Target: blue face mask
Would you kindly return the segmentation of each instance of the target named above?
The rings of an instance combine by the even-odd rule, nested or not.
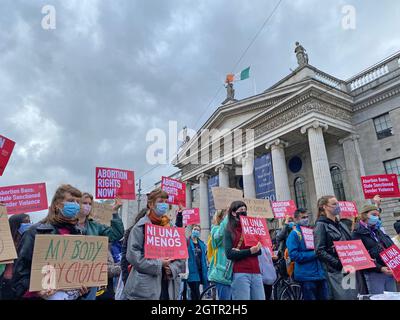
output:
[[[376,224],[376,227],[379,228],[381,228],[382,224],[382,220],[381,222],[380,218]]]
[[[69,219],[73,219],[77,217],[77,216],[80,211],[80,206],[78,203],[74,202],[65,202],[64,204],[64,208],[62,209],[61,210],[62,215],[67,218]]]
[[[33,223],[21,223],[20,228],[19,226],[18,232],[22,235],[25,231],[29,229],[32,224]]]
[[[289,222],[288,226],[290,226],[288,227],[292,229],[294,227],[295,223],[293,222]]]
[[[199,238],[200,236],[200,231],[196,229],[197,230],[193,230],[192,233],[192,237],[195,238]]]
[[[298,223],[300,226],[308,226],[309,224],[309,218],[303,218],[305,219],[300,219]]]
[[[169,206],[167,203],[157,203],[155,209],[155,213],[156,211],[157,216],[162,216],[166,214],[168,210]]]
[[[341,210],[339,205],[336,205],[335,209],[333,210],[332,214],[336,216],[340,215]]]
[[[371,215],[368,220],[368,225],[372,226],[376,226],[379,220],[379,217],[374,215]]]

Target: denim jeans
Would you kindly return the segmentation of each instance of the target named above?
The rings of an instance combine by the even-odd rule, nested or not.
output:
[[[396,286],[396,282],[392,276],[387,275],[383,273],[373,272],[365,272],[364,274],[369,295],[370,294],[381,294],[385,291],[396,292],[397,290]]]
[[[232,290],[232,300],[265,300],[265,296],[262,278],[261,274],[237,273],[233,273],[233,281],[231,286]]]
[[[215,283],[217,291],[218,299],[219,300],[231,300],[232,298],[232,290],[230,285],[226,285],[218,283]]]
[[[317,281],[306,281],[300,282],[302,288],[303,298],[305,300],[328,300],[329,298],[329,289],[328,284],[326,280],[319,280]]]

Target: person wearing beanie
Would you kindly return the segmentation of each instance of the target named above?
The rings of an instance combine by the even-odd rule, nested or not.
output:
[[[394,228],[396,232],[397,235],[396,236],[392,238],[392,240],[397,247],[400,248],[400,220],[397,220],[394,224]]]

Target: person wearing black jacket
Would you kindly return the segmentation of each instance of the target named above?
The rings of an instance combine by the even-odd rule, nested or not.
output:
[[[352,300],[357,298],[357,292],[356,288],[345,288],[342,286],[344,274],[342,272],[343,268],[333,244],[334,241],[346,241],[351,240],[351,234],[350,232],[344,223],[339,221],[340,207],[337,199],[333,196],[323,196],[318,201],[318,219],[317,219],[314,231],[314,243],[316,255],[321,262],[325,269],[332,299],[335,300]]]
[[[367,205],[362,208],[359,217],[360,220],[352,234],[352,238],[355,240],[361,240],[375,263],[376,267],[362,271],[365,278],[369,294],[381,294],[385,291],[397,292],[396,282],[391,271],[385,264],[380,256],[380,253],[394,244],[390,237],[388,236],[377,227],[377,223],[379,219],[379,215],[378,208],[373,205]]]

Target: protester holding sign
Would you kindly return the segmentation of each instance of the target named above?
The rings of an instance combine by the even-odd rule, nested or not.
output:
[[[287,216],[286,215],[284,224],[282,228],[276,236],[276,239],[278,247],[278,252],[280,257],[282,257],[283,256],[286,249],[286,241],[290,233],[293,229],[295,225],[294,218],[291,216]],[[298,211],[301,212],[305,212],[305,210],[299,207]]]
[[[232,261],[233,265],[232,294],[232,300],[265,300],[265,296],[262,276],[257,256],[261,254],[261,242],[254,246],[246,246],[244,242],[240,220],[240,216],[247,216],[247,205],[242,201],[234,201],[229,208],[228,213],[229,221],[225,233],[225,250],[227,258]],[[229,270],[231,266],[227,266],[226,269]]]
[[[168,198],[168,194],[160,189],[156,189],[148,195],[148,213],[133,227],[129,236],[126,258],[128,262],[132,265],[132,269],[129,275],[124,289],[124,293],[129,300],[177,300],[179,295],[180,281],[179,274],[185,272],[185,260],[171,260],[167,258],[157,259],[147,259],[144,252],[145,242],[145,230],[146,224],[164,227],[170,227],[170,220],[167,214],[169,207],[167,203]]]
[[[294,279],[301,284],[304,300],[327,300],[329,296],[329,289],[322,263],[318,259],[314,250],[314,242],[311,247],[305,239],[307,235],[304,231],[312,228],[308,228],[309,224],[309,220],[308,213],[296,209],[294,216],[296,226],[290,234],[287,240],[287,247],[291,261],[295,262],[294,269]]]
[[[359,222],[351,236],[355,240],[361,240],[372,258],[375,262],[376,268],[363,270],[363,274],[365,278],[369,294],[381,294],[385,291],[396,291],[396,283],[393,277],[392,271],[386,266],[379,254],[394,244],[390,237],[385,234],[379,229],[376,226],[379,219],[379,213],[376,206],[372,205],[367,205],[362,208],[359,217]]]
[[[318,216],[314,231],[314,241],[315,251],[318,258],[322,263],[326,271],[327,278],[330,288],[331,298],[335,300],[354,300],[357,296],[357,291],[354,289],[344,289],[342,285],[343,278],[342,269],[343,269],[337,253],[334,247],[334,241],[342,241],[351,240],[351,234],[346,225],[339,221],[340,209],[339,203],[335,196],[328,196],[330,195],[321,197],[318,201]]]
[[[35,238],[37,234],[51,234],[56,235],[79,234],[76,228],[77,219],[80,209],[80,204],[82,193],[77,189],[70,185],[61,185],[56,191],[49,208],[48,214],[43,220],[29,228],[25,233],[21,241],[18,251],[18,258],[15,265],[13,279],[13,286],[17,297],[22,298],[39,298],[48,299],[56,293],[56,290],[46,289],[37,292],[28,292],[30,283],[32,260],[34,248]],[[88,293],[87,287],[83,287],[78,291],[76,296],[84,295]]]

